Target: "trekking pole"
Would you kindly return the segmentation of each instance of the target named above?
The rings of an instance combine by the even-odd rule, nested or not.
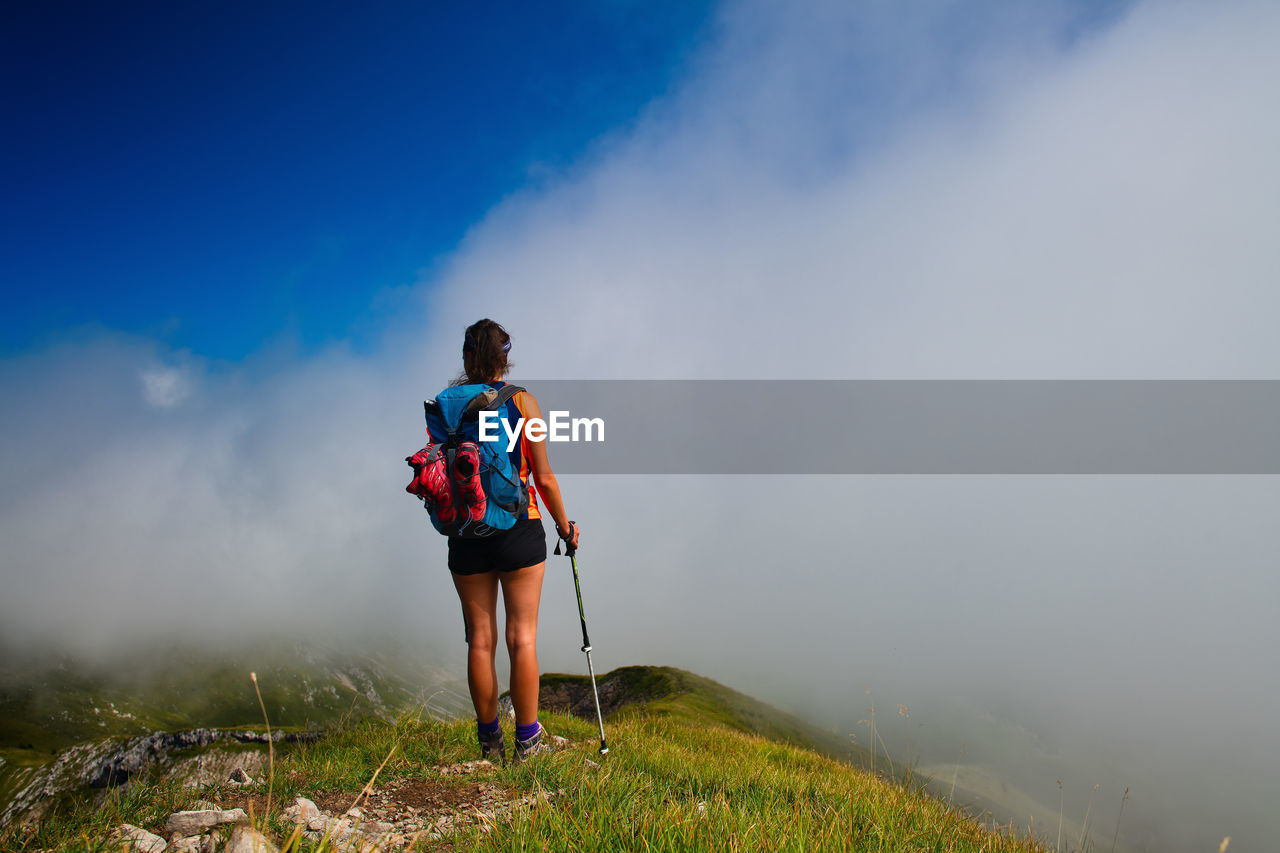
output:
[[[570,520],[570,540],[564,540],[566,554],[570,558],[579,612],[583,638],[582,650],[586,655],[597,715],[600,737],[600,754],[607,754],[608,750],[603,725],[602,716],[591,657],[592,647],[589,640],[582,601],[579,578],[576,567],[576,548],[571,542],[574,530],[574,522]],[[558,555],[560,551],[560,542],[557,542],[554,554]]]

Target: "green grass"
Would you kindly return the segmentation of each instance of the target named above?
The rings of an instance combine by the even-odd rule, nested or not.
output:
[[[611,754],[600,757],[595,722],[546,711],[542,716],[545,727],[576,742],[570,748],[527,765],[489,771],[483,778],[517,794],[548,792],[552,805],[516,811],[488,834],[473,828],[429,849],[479,850],[665,850],[1043,851],[1048,847],[990,832],[914,787],[886,779],[797,744],[813,732],[794,728],[788,716],[706,679],[664,668],[628,668],[617,674],[645,699],[620,708],[605,722]],[[431,767],[477,758],[473,721],[435,722],[406,718],[396,722],[361,720],[315,743],[294,746],[278,753],[271,789],[273,806],[264,826],[281,843],[292,829],[278,821],[278,810],[297,796],[323,791],[356,793],[379,771],[378,781],[419,778],[440,780]],[[170,782],[135,786],[100,801],[65,799],[31,831],[0,836],[0,846],[20,850],[100,849],[108,830],[125,822],[156,828],[167,814],[204,797],[225,804],[232,791],[196,792]],[[477,777],[446,778],[445,784],[475,787]],[[253,793],[262,801],[268,793],[264,785]],[[304,841],[299,850],[315,849]]]
[[[806,747],[828,756],[863,766],[869,763],[869,754],[863,748],[853,745],[847,738],[822,729],[799,718],[705,677],[672,667],[646,666],[630,666],[616,669],[599,679],[599,686],[607,708],[611,705],[607,698],[614,691],[630,700],[616,709],[615,714],[621,717],[635,713],[662,713],[700,722],[713,722],[737,731],[758,734],[771,739]],[[571,684],[587,695],[590,688],[587,675],[546,674],[542,679],[544,685]]]
[[[556,755],[529,773],[529,787],[567,791],[551,808],[534,810],[513,820],[491,835],[470,839],[473,850],[815,850],[1026,851],[1040,849],[1029,843],[991,834],[922,793],[808,750],[698,719],[685,708],[650,707],[646,712],[623,715],[610,727],[610,755],[599,760],[590,744]],[[600,770],[584,769],[584,757],[601,761]]]

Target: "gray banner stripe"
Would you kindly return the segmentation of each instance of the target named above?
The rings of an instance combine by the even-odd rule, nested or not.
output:
[[[566,474],[1280,474],[1280,381],[975,381],[639,380],[522,380],[549,418],[551,411],[567,411],[571,418],[602,418],[604,441],[554,442],[548,446],[554,471]]]

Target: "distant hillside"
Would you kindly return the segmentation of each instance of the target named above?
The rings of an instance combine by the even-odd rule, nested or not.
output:
[[[841,734],[824,729],[708,678],[677,668],[661,666],[631,666],[616,669],[597,680],[602,711],[609,718],[623,715],[664,716],[693,721],[718,723],[736,731],[759,735],[779,742],[792,744],[859,766],[871,766],[869,752]],[[588,676],[561,674],[543,674],[541,682],[540,705],[546,709],[569,713],[587,720],[595,720],[595,707]],[[886,759],[881,756],[879,763],[882,769],[889,770]]]
[[[426,698],[418,694],[446,683],[457,684],[446,672],[429,666],[411,666],[385,655],[358,655],[303,646],[213,654],[198,648],[167,648],[155,653],[141,652],[91,665],[65,656],[52,655],[34,659],[0,651],[0,749],[26,749],[49,753],[95,737],[202,726],[228,727],[261,722],[262,712],[249,682],[248,672],[256,671],[268,713],[280,726],[305,727],[329,723],[348,713],[385,715]],[[458,702],[441,695],[442,711],[456,710]]]
[[[215,654],[193,648],[167,648],[162,656],[143,652],[92,665],[59,654],[36,657],[0,652],[0,824],[12,816],[11,803],[26,791],[23,805],[36,788],[63,791],[111,768],[114,754],[138,749],[152,733],[200,730],[262,729],[264,716],[248,674],[256,671],[264,704],[274,727],[292,732],[315,731],[366,718],[392,720],[411,707],[442,718],[466,711],[471,706],[463,685],[444,671],[427,665],[411,664],[390,655],[355,655],[305,645]],[[69,762],[67,752],[77,747],[76,762]]]

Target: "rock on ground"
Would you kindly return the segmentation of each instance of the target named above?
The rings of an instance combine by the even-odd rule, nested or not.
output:
[[[183,837],[197,835],[204,831],[223,824],[247,821],[248,817],[242,808],[230,810],[215,810],[183,811],[174,813],[165,821],[164,832],[171,837]]]
[[[113,832],[111,839],[114,844],[127,844],[131,853],[161,853],[167,845],[164,839],[141,828],[127,824],[123,824]]]
[[[283,819],[289,822],[308,824],[321,817],[321,812],[313,801],[302,797],[297,797],[292,805],[283,810],[282,815]]]
[[[165,853],[216,853],[218,840],[210,833],[205,835],[193,836],[175,840],[166,848]]]
[[[251,785],[255,784],[255,780],[247,773],[243,767],[237,766],[231,772],[228,777],[228,782],[234,785]]]
[[[279,853],[279,848],[261,833],[247,824],[238,824],[233,831],[227,845],[222,853]]]

